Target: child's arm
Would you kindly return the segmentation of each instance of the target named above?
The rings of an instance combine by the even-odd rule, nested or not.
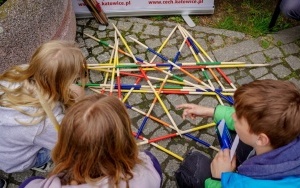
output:
[[[209,178],[205,180],[205,188],[221,188],[222,186],[221,185],[221,181],[220,180],[216,180],[211,178]]]
[[[201,106],[202,105],[190,104],[183,104],[176,106],[176,109],[184,109],[182,116],[184,120],[187,117],[193,119],[198,116],[201,117],[212,117],[214,113],[214,108]]]
[[[214,122],[218,123],[220,120],[224,119],[228,128],[231,130],[235,130],[234,126],[234,122],[232,116],[232,115],[235,111],[236,110],[232,107],[220,105],[219,105],[215,108],[214,113]]]
[[[215,178],[220,179],[223,172],[231,172],[235,171],[236,167],[236,159],[235,155],[231,161],[230,154],[230,150],[228,149],[223,149],[225,150],[220,150],[214,158],[211,164],[211,173],[213,178]]]
[[[230,156],[230,154],[229,149],[223,149],[225,150],[220,150],[213,160],[211,164],[211,170],[212,178],[209,178],[205,180],[205,188],[221,188],[221,174],[224,172],[233,172],[236,168],[236,159],[235,155],[231,161]]]
[[[233,107],[219,105],[215,108],[202,106],[201,105],[191,104],[182,104],[177,106],[176,105],[176,109],[184,109],[182,115],[183,119],[186,119],[188,117],[192,119],[196,119],[194,118],[198,116],[201,117],[213,117],[214,121],[217,123],[224,118],[227,126],[230,130],[234,130],[234,122],[232,118],[232,115],[235,111]]]

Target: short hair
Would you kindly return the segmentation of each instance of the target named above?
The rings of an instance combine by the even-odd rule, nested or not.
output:
[[[292,83],[293,82],[267,79],[268,80],[257,80],[247,84],[245,84],[238,88],[234,94],[234,105],[236,112],[237,119],[244,117],[247,121],[251,132],[256,134],[263,133],[267,135],[273,148],[277,148],[286,145],[296,138],[300,133],[300,96],[299,89]]]
[[[112,185],[118,185],[121,179],[127,181],[133,177],[132,171],[134,166],[141,162],[138,156],[138,148],[131,130],[131,121],[124,105],[119,99],[113,96],[108,96],[97,94],[86,97],[68,109],[65,116],[62,121],[57,143],[52,152],[52,158],[55,164],[54,168],[50,175],[63,173],[66,178],[62,178],[62,184],[68,184],[72,180],[76,180],[79,184],[84,183],[94,183],[98,181],[102,178],[107,177]]]

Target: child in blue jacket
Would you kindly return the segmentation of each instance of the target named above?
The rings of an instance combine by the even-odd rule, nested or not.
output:
[[[192,104],[182,104],[177,107],[184,109],[183,114],[183,118],[189,117],[194,119],[196,116],[205,117],[213,117],[215,122],[217,122],[224,118],[229,129],[235,130],[241,141],[253,148],[248,157],[242,164],[236,167],[236,157],[230,160],[230,153],[228,149],[220,150],[214,158],[209,167],[206,163],[211,161],[199,152],[193,152],[198,162],[194,165],[185,166],[181,165],[179,169],[176,173],[176,177],[179,187],[204,187],[209,188],[226,187],[246,188],[273,187],[271,188],[283,187],[293,188],[300,187],[300,91],[295,85],[288,81],[270,80],[257,80],[239,87],[234,94],[234,107],[223,106],[219,105],[215,109]],[[189,168],[183,170],[190,173],[181,174],[183,168]]]

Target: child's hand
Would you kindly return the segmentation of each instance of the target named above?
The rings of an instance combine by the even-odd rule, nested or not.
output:
[[[85,92],[83,88],[82,87],[75,84],[71,84],[73,85],[70,85],[71,94],[74,95],[74,98],[76,102],[80,100],[84,95],[85,97]]]
[[[177,106],[176,105],[176,109],[180,109],[183,108],[184,110],[182,115],[183,119],[187,119],[185,118],[188,117],[192,119],[195,119],[196,116],[203,117],[212,117],[214,113],[214,108],[201,106],[200,105],[192,104],[182,104]]]
[[[230,155],[230,150],[228,149],[223,149],[225,150],[220,150],[213,160],[211,164],[211,169],[212,177],[221,179],[221,173],[224,172],[231,172],[235,170],[236,166],[236,156],[234,156],[231,162]]]
[[[74,180],[71,180],[70,185],[78,185],[78,182]]]

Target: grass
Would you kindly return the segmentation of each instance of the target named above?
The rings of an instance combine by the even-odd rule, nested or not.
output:
[[[5,3],[3,2],[6,2],[6,0],[0,0],[0,6]]]
[[[275,32],[281,30],[300,25],[300,22],[290,19],[285,18],[283,15],[279,15],[276,24],[272,30],[273,31],[269,31],[268,26],[276,6],[277,1],[271,0],[258,1],[248,0],[214,0],[215,8],[214,14],[210,15],[192,15],[190,16],[197,25],[203,26],[242,32],[255,37],[263,36],[271,32]],[[157,16],[152,19],[159,20],[166,20],[175,22],[180,23],[184,23],[184,20],[179,16]]]

